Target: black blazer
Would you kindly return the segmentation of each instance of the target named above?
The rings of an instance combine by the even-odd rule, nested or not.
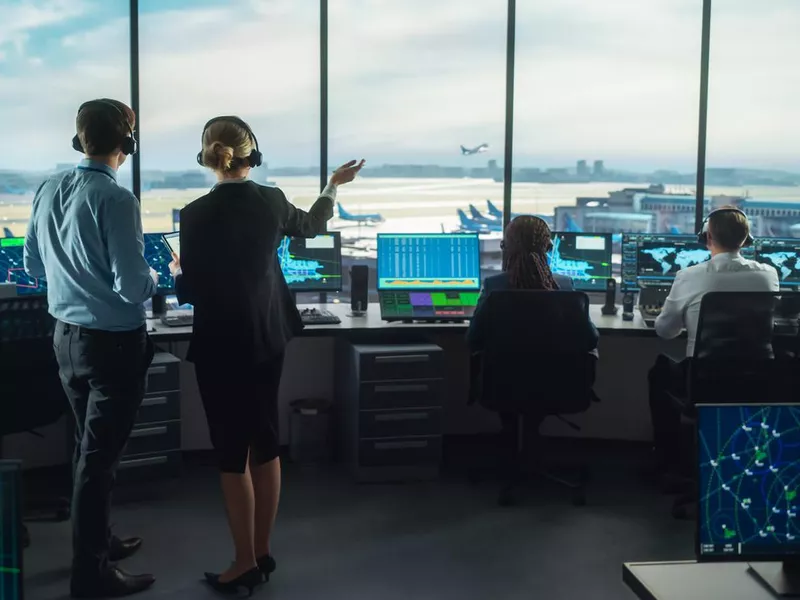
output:
[[[277,249],[284,235],[310,238],[326,231],[326,222],[333,216],[333,201],[325,196],[320,197],[307,213],[290,204],[280,189],[245,181],[218,185],[205,195],[183,208],[180,214],[181,274],[176,279],[176,291],[179,302],[194,305],[194,326],[187,359],[193,362],[214,363],[255,364],[266,361],[283,352],[287,344],[303,327],[294,299],[282,274],[277,256]]]
[[[468,342],[473,352],[482,350],[488,323],[486,322],[487,316],[483,309],[486,297],[493,291],[511,290],[508,273],[503,272],[485,279],[483,289],[470,324],[467,335]],[[554,279],[560,291],[574,291],[572,278],[557,274],[553,274]],[[593,340],[593,348],[596,348],[599,340],[599,333],[593,323],[589,320],[587,324],[589,338]]]

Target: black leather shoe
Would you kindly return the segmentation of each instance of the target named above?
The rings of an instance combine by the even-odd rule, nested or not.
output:
[[[111,567],[98,579],[91,582],[73,580],[71,584],[71,596],[77,599],[122,597],[138,593],[146,590],[154,584],[156,578],[150,574],[140,575],[131,575],[116,567]]]
[[[206,582],[215,590],[221,593],[228,594],[237,594],[240,588],[245,588],[248,592],[248,596],[252,596],[254,588],[262,583],[262,573],[257,566],[236,578],[227,582],[219,582],[220,575],[212,573],[206,572],[205,575]]]
[[[259,569],[262,573],[265,581],[268,582],[272,573],[276,570],[276,562],[271,555],[266,555],[261,557],[257,558],[257,564]]]
[[[110,540],[108,557],[109,561],[116,562],[124,560],[134,555],[141,547],[143,542],[142,538],[136,537],[128,538],[123,540],[113,535]]]

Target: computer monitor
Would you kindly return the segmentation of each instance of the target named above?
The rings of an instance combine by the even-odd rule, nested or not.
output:
[[[585,291],[605,291],[608,279],[612,277],[612,234],[604,234],[564,232],[554,232],[552,238],[553,248],[548,257],[552,273],[570,277],[576,290]]]
[[[800,428],[800,404],[714,404],[697,406],[698,504],[697,555],[700,560],[779,561],[800,560]]]
[[[21,491],[21,461],[0,460],[0,600],[23,600],[23,537]]]
[[[480,243],[478,234],[377,234],[377,290],[397,291],[480,290],[481,281],[480,262]]]
[[[781,288],[800,288],[800,239],[794,238],[758,238],[755,242],[755,259],[759,262],[773,266],[778,274]]]
[[[20,237],[0,238],[0,281],[16,284],[17,295],[42,295],[47,293],[46,283],[44,279],[33,278],[27,275],[24,268],[24,238]]]
[[[710,259],[710,251],[698,241],[696,236],[686,235],[652,234],[622,234],[622,258],[621,262],[622,280],[621,287],[624,292],[635,291],[645,285],[671,285],[679,271],[685,268],[702,263]]]
[[[145,233],[144,237],[145,251],[144,251],[146,262],[159,274],[158,289],[161,294],[174,290],[175,284],[169,269],[169,265],[172,261],[171,251],[166,241],[163,233]]]
[[[292,291],[299,292],[333,292],[342,290],[342,261],[341,234],[337,232],[331,232],[307,239],[301,238],[285,238],[281,241],[278,251],[278,258],[284,278]]]

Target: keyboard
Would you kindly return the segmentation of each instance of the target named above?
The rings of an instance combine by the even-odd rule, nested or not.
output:
[[[303,325],[333,325],[340,324],[341,320],[330,312],[324,309],[319,309],[312,308],[308,309],[303,309],[300,313]]]
[[[163,315],[160,320],[163,325],[170,327],[187,327],[193,325],[193,314],[182,314],[178,315]]]

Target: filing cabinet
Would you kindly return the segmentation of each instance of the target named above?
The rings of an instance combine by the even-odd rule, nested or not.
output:
[[[339,405],[341,409],[342,446],[345,459],[357,481],[397,481],[435,478],[439,472],[442,450],[444,365],[442,348],[431,344],[400,345],[348,345],[340,355],[338,382]]]
[[[143,481],[168,476],[177,475],[181,469],[180,375],[180,359],[168,353],[160,352],[155,354],[147,373],[146,394],[137,414],[136,421],[118,467],[117,478],[118,482]]]

